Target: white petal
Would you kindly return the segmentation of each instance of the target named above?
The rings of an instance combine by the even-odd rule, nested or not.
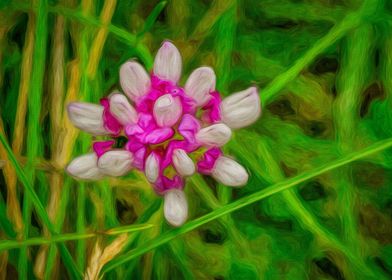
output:
[[[244,167],[243,168],[240,164],[233,160],[224,156],[222,156],[217,159],[213,170],[212,175],[216,180],[225,185],[234,187],[241,186],[245,185],[248,179],[248,175]]]
[[[159,173],[159,159],[157,155],[156,154],[152,152],[147,158],[145,164],[145,174],[147,178],[147,180],[151,183],[155,183],[158,177]]]
[[[157,53],[155,58],[153,71],[155,75],[162,79],[167,80],[174,81],[172,82],[177,83],[180,78],[181,74],[182,62],[181,56],[178,50],[171,42],[165,41],[160,48]]]
[[[132,167],[133,157],[131,153],[125,150],[113,150],[105,153],[99,158],[98,162],[98,166],[101,172],[106,175],[113,176],[122,176],[126,174]]]
[[[120,123],[124,125],[129,124],[133,124],[137,122],[137,113],[136,111],[128,101],[128,100],[123,94],[115,93],[110,96],[110,109],[111,113],[115,116]]]
[[[185,91],[187,95],[191,97],[197,102],[197,106],[202,106],[209,100],[210,96],[210,92],[215,90],[216,79],[215,74],[212,68],[208,67],[200,67],[192,72],[187,81],[185,85]]]
[[[221,104],[221,109],[222,121],[232,128],[240,128],[249,125],[258,119],[260,115],[261,111],[261,107],[259,95],[256,87],[251,87],[245,90],[231,95],[223,100]]]
[[[183,149],[175,149],[173,153],[173,158],[172,156],[174,166],[178,173],[182,176],[191,176],[195,171],[195,166],[192,160]]]
[[[78,179],[93,180],[97,180],[102,178],[103,176],[98,167],[97,164],[98,159],[95,153],[88,153],[90,154],[83,155],[76,158],[69,164],[66,168],[67,173],[74,177]]]
[[[134,61],[128,61],[121,66],[120,71],[120,80],[121,86],[126,95],[132,100],[135,101],[148,92],[151,86],[151,82],[149,76],[143,67],[138,63]]]
[[[103,113],[104,109],[102,106],[94,104],[81,102],[73,102],[68,105],[67,110],[68,108],[68,114],[69,118],[74,125],[78,128],[94,135],[103,135],[108,134],[108,131],[104,128],[103,123]]]
[[[196,135],[196,140],[201,144],[207,146],[221,146],[225,144],[229,141],[231,136],[231,132],[230,128],[226,125],[222,123],[218,123],[204,128],[199,131]]]
[[[168,190],[164,195],[164,215],[166,219],[171,225],[175,226],[179,226],[183,224],[186,220],[188,215],[188,206],[186,198],[184,192],[180,190],[176,189]]]
[[[165,126],[170,127],[176,123],[180,117],[182,113],[182,105],[180,99],[177,97],[173,97],[169,94],[165,94],[157,99],[154,105],[153,111],[154,117],[158,125],[162,127]]]

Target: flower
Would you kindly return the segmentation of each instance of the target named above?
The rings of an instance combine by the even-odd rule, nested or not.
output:
[[[95,141],[92,146],[93,152],[76,158],[67,167],[67,173],[78,179],[91,180],[100,179],[106,176],[122,176],[134,168],[143,171],[156,192],[164,197],[164,214],[168,222],[177,227],[187,220],[188,211],[187,201],[183,192],[185,178],[197,172],[212,176],[218,181],[225,185],[236,187],[245,185],[248,179],[248,175],[244,167],[229,157],[224,156],[220,148],[229,141],[232,134],[231,130],[243,127],[256,121],[262,111],[257,89],[253,87],[233,94],[221,101],[220,93],[215,89],[216,78],[213,70],[209,67],[200,67],[193,71],[183,87],[178,86],[182,65],[180,51],[171,43],[167,41],[162,44],[155,58],[151,77],[138,62],[131,60],[122,65],[120,69],[120,82],[125,95],[115,92],[102,99],[99,105],[79,102],[69,103],[68,114],[71,121],[76,127],[96,136],[106,137],[103,141]],[[125,137],[125,145],[118,147],[117,142]]]

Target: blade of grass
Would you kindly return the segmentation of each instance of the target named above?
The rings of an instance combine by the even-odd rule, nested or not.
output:
[[[163,223],[162,222],[162,208],[160,208],[159,211],[154,212],[148,220],[147,223],[152,223],[158,226],[147,232],[149,234],[144,234],[139,233],[135,235],[133,240],[134,246],[138,246],[140,244],[145,244],[149,240],[155,238],[160,235],[162,228]],[[143,271],[150,270],[151,268],[151,263],[148,262],[152,254],[148,254],[144,256],[143,261],[147,261],[146,266],[140,267],[137,257],[127,264],[126,269],[124,276],[125,279],[130,279],[134,273],[142,278]],[[125,247],[122,251],[125,252]],[[144,279],[149,279],[148,277]]]
[[[315,236],[333,248],[339,251],[346,256],[348,260],[358,268],[358,272],[363,275],[368,275],[368,277],[376,277],[370,269],[369,269],[361,258],[359,254],[354,254],[346,242],[342,242],[331,232],[322,226],[314,215],[305,208],[294,189],[291,189],[281,192],[281,196],[294,216],[296,217],[301,226],[308,230]],[[262,140],[259,142],[260,152],[260,160],[266,163],[265,168],[260,167],[256,162],[251,161],[250,166],[254,174],[270,183],[277,182],[284,180],[285,178],[276,159],[276,155],[272,152],[273,150],[266,140]],[[239,148],[238,152],[243,158],[247,158],[252,152],[245,148],[243,149]],[[246,147],[239,142],[238,147]],[[264,175],[268,173],[268,177]],[[354,274],[357,270],[353,270]]]
[[[153,227],[155,225],[149,224],[139,224],[135,225],[131,225],[122,227],[118,227],[107,230],[102,232],[88,233],[76,233],[60,234],[47,238],[39,237],[41,238],[32,238],[21,241],[17,240],[8,240],[0,241],[0,251],[8,250],[25,246],[33,246],[71,241],[92,238],[103,235],[108,235],[112,236],[119,235],[123,233],[129,233],[136,232],[148,229]]]
[[[34,184],[35,178],[35,169],[33,164],[34,160],[40,153],[40,147],[42,144],[41,129],[39,121],[41,110],[43,86],[43,81],[45,68],[46,54],[46,46],[48,34],[47,19],[48,19],[47,10],[47,0],[37,0],[37,9],[34,16],[36,21],[35,31],[35,38],[32,63],[33,67],[31,75],[31,88],[29,93],[28,106],[28,123],[27,138],[30,140],[27,146],[27,161],[26,173],[28,180]],[[28,238],[30,229],[32,208],[30,194],[29,192],[25,192],[23,198],[23,207],[22,211],[23,223],[23,229],[22,238],[24,239]],[[28,278],[28,247],[22,246],[20,252],[18,266],[19,277],[23,279]]]
[[[384,51],[383,52],[380,61],[382,61],[381,78],[383,83],[385,87],[386,98],[387,108],[391,108],[392,106],[392,79],[390,78],[392,75],[392,27],[392,18],[391,16],[388,27],[387,26],[383,28],[388,29],[388,32],[383,38]]]
[[[78,98],[82,100],[90,101],[89,88],[87,72],[87,67],[89,59],[89,48],[91,47],[89,33],[91,30],[90,26],[79,25],[78,40],[79,38],[77,55],[79,62],[79,70],[81,74],[79,78],[80,80],[80,90]],[[77,206],[76,229],[77,233],[85,233],[85,225],[86,219],[85,215],[86,211],[86,182],[78,182],[77,195]],[[86,243],[84,239],[80,239],[76,244],[76,261],[80,270],[84,271],[86,264]],[[80,6],[83,16],[91,16],[94,5],[93,1],[89,0],[82,0]],[[82,134],[81,136],[82,142],[81,140],[82,151],[88,150],[90,145],[86,135]]]
[[[115,202],[114,199],[113,190],[110,185],[107,179],[101,183],[99,185],[100,196],[103,201],[104,205],[105,219],[105,226],[108,227],[113,227],[119,224],[116,214]]]
[[[8,219],[6,211],[6,204],[1,193],[0,194],[0,226],[2,230],[6,233],[6,235],[12,238],[16,238],[16,233],[13,228],[11,221]]]
[[[63,139],[61,117],[62,119],[62,103],[58,100],[63,100],[65,93],[65,60],[64,56],[65,52],[65,31],[66,23],[63,16],[57,15],[54,21],[53,34],[51,45],[51,58],[49,75],[50,81],[49,91],[50,97],[50,106],[49,110],[50,122],[50,131],[52,143],[51,148],[51,163],[58,168],[61,166],[57,158],[58,151],[63,148],[57,144]],[[49,176],[49,185],[50,195],[47,207],[49,218],[55,223],[60,204],[59,202],[62,198],[64,194],[63,177],[61,173],[57,172],[51,172]],[[52,247],[44,246],[40,248],[37,254],[34,269],[35,276],[40,279],[44,278],[47,279],[50,271],[51,272],[57,256],[57,250],[54,244]],[[50,171],[54,171],[53,167]]]
[[[16,184],[17,180],[16,179],[15,171],[10,163],[3,159],[3,165],[1,168],[1,172],[3,172],[4,179],[7,187],[7,200],[8,214],[15,227],[15,231],[19,234],[21,234],[22,226],[22,215],[19,204],[16,189]],[[7,152],[1,145],[0,150],[0,158],[5,159],[7,158]],[[5,134],[4,130],[3,123],[2,119],[0,117],[0,134]]]
[[[30,89],[31,83],[32,64],[33,60],[36,26],[36,22],[33,13],[29,13],[26,30],[21,69],[20,73],[21,73],[16,114],[14,128],[12,147],[13,150],[16,155],[21,155],[23,147],[25,136],[26,119],[28,94]],[[20,207],[18,203],[15,206],[15,201],[17,201],[17,197],[16,193],[17,183],[15,172],[13,169],[10,174],[13,178],[7,181],[8,195],[7,201],[9,202],[9,211],[20,235],[22,228],[22,219]]]
[[[345,165],[357,160],[392,147],[392,138],[391,138],[377,142],[368,147],[341,157],[341,158],[291,178],[278,183],[252,194],[225,205],[207,214],[192,221],[186,223],[182,227],[170,230],[162,234],[157,238],[146,243],[117,258],[108,264],[104,269],[105,273],[115,268],[164,244],[170,241],[178,236],[186,233],[222,216],[233,212],[246,206],[270,196],[283,191],[317,176]]]
[[[234,46],[234,40],[236,36],[237,6],[235,2],[222,16],[217,23],[217,27],[218,31],[215,40],[216,65],[217,76],[220,78],[217,81],[217,87],[224,95],[227,94],[231,72],[232,62],[232,53]]]
[[[198,22],[192,33],[188,38],[193,42],[189,51],[183,54],[183,59],[185,64],[194,57],[194,55],[200,47],[204,41],[212,31],[215,24],[228,9],[230,9],[236,1],[232,0],[226,1],[228,0],[218,0],[213,2],[210,8]]]
[[[33,13],[30,13],[29,15],[26,29],[25,42],[21,67],[21,74],[18,97],[16,118],[15,119],[12,147],[15,154],[20,155],[22,151],[25,137],[25,127],[27,107],[28,94],[30,89],[31,83],[32,64],[34,56],[34,49],[36,26],[35,17]]]
[[[184,242],[181,240],[176,240],[169,244],[168,244],[167,248],[176,264],[178,264],[178,266],[183,275],[183,279],[191,280],[195,279],[195,277],[189,267],[190,267],[188,258],[184,258],[182,257],[184,253],[185,254],[183,246],[184,246]],[[158,257],[156,262],[160,262],[159,257]],[[182,252],[183,254],[179,254],[178,252]],[[154,256],[157,257],[157,254]],[[155,267],[154,270],[156,270]]]
[[[279,94],[286,84],[296,78],[303,68],[310,64],[315,58],[327,48],[333,44],[342,37],[350,30],[356,27],[360,24],[361,20],[361,14],[357,12],[348,15],[339,23],[332,28],[326,35],[317,41],[311,49],[310,49],[300,58],[287,70],[283,73],[279,75],[270,82],[261,92],[261,98],[262,104],[266,105],[272,102]]]
[[[151,279],[152,277],[153,265],[153,260],[155,255],[155,251],[150,251],[150,252],[143,256],[143,266],[137,268],[141,270],[141,277],[144,279]],[[161,231],[162,231],[163,227],[162,223],[164,223],[159,212],[156,212],[152,221],[156,224],[159,225],[153,229],[149,231],[149,234],[141,237],[141,241],[142,240],[146,237],[149,239],[153,239],[160,235]],[[134,263],[138,264],[137,259],[136,260],[135,258]]]
[[[341,20],[345,15],[346,11],[343,7],[337,5],[333,7],[322,5],[321,2],[280,2],[278,6],[276,0],[268,0],[266,1],[260,2],[260,7],[264,10],[268,10],[268,13],[271,19],[276,18],[282,18],[290,14],[290,18],[294,20],[313,21],[323,20],[332,22],[336,22]],[[316,13],[312,12],[314,11],[319,11]]]
[[[348,14],[341,22],[336,25],[323,37],[316,42],[314,46],[310,49],[299,59],[294,64],[294,65],[271,81],[262,91],[261,97],[262,103],[266,105],[273,101],[288,82],[292,81],[302,70],[305,67],[314,60],[314,58],[346,34],[346,33],[359,25],[364,17],[377,12],[377,8],[380,4],[378,0],[366,0],[358,11]]]
[[[191,12],[192,14],[192,8],[190,4],[190,0],[171,0],[168,4],[165,12],[168,20],[167,25],[169,26],[171,34],[173,40],[184,41],[186,40],[187,33]]]
[[[76,231],[81,234],[81,233],[85,232],[85,212],[86,190],[86,186],[84,182],[79,182],[78,186],[77,187],[77,210],[76,227]],[[78,266],[80,270],[84,270],[85,265],[86,251],[86,243],[83,239],[79,239],[77,243],[76,244],[76,261]]]
[[[231,198],[231,188],[224,186],[221,184],[218,185],[218,194],[219,200],[216,198],[211,189],[204,181],[200,175],[194,174],[190,179],[194,186],[194,188],[197,192],[198,196],[213,210],[221,207],[221,205],[227,204]],[[249,257],[250,247],[250,243],[246,239],[236,227],[232,217],[228,215],[228,216],[221,217],[220,221],[221,221],[231,239],[235,245],[233,248],[233,252],[240,252],[245,256]]]
[[[166,6],[167,5],[167,1],[162,1],[157,4],[147,18],[146,19],[143,28],[136,36],[138,40],[144,36],[145,34],[146,33],[150,31],[158,17],[163,10]]]
[[[46,212],[44,207],[39,199],[25,173],[16,159],[3,134],[0,134],[0,141],[6,150],[10,161],[14,167],[19,180],[20,180],[24,187],[24,190],[29,194],[38,216],[42,222],[48,229],[52,235],[56,235],[57,233]],[[82,274],[78,269],[75,264],[68,250],[65,245],[60,243],[59,248],[61,254],[64,261],[64,264],[67,268],[70,274],[71,278],[75,279],[79,279]]]
[[[82,94],[85,95],[88,101],[92,99],[91,89],[91,83],[95,82],[99,83],[96,78],[96,74],[98,67],[100,61],[101,61],[103,49],[104,48],[108,33],[109,32],[108,27],[109,26],[116,8],[117,0],[113,1],[109,1],[105,2],[100,15],[100,22],[104,25],[100,27],[91,45],[91,49],[88,55],[88,61],[86,67],[82,69],[82,74],[81,78],[83,82],[82,83]],[[104,221],[110,226],[115,226],[117,222],[112,202],[112,194],[109,186],[106,180],[100,185],[99,190],[100,194],[105,196],[106,199],[103,199],[104,203],[105,211],[105,216],[108,218]],[[84,146],[88,147],[90,145],[87,141]],[[97,86],[98,88],[102,88],[102,86]],[[89,16],[86,13],[85,16]]]
[[[60,232],[63,226],[66,214],[67,214],[67,207],[69,200],[71,184],[72,180],[68,177],[64,182],[62,188],[60,200],[58,208],[58,211],[56,215],[56,220],[54,225],[56,232]],[[44,279],[53,279],[52,274],[53,269],[56,262],[57,250],[56,244],[52,244],[50,247],[45,266]]]
[[[374,27],[364,23],[362,26],[352,32],[345,38],[343,42],[347,47],[343,48],[341,52],[340,67],[336,80],[336,87],[338,94],[334,103],[333,124],[335,128],[335,136],[340,153],[344,153],[357,146],[357,143],[366,143],[366,138],[358,132],[358,126],[360,122],[360,103],[362,92],[373,77],[371,77],[374,70],[370,68],[373,60],[372,56],[375,38],[373,29]],[[356,206],[358,202],[355,194],[359,186],[355,186],[352,179],[353,169],[348,166],[334,172],[334,176],[337,178],[335,186],[337,193],[337,206],[340,218],[340,222],[343,232],[344,241],[350,249],[357,254],[365,250],[361,245],[356,216]]]
[[[117,4],[117,0],[110,1],[105,1],[101,13],[100,17],[100,21],[103,26],[99,28],[99,29],[93,41],[92,46],[90,52],[90,58],[88,62],[87,69],[87,74],[90,79],[94,77],[96,73],[99,62],[108,33],[108,26],[109,26]]]
[[[106,28],[112,33],[125,42],[135,48],[136,53],[144,64],[147,69],[151,69],[153,63],[153,59],[147,47],[142,44],[138,41],[136,36],[123,29],[111,24]],[[69,18],[76,19],[82,23],[98,27],[103,27],[103,25],[100,21],[95,18],[90,16],[86,16],[79,12],[74,12],[76,11],[65,7],[57,6],[55,7],[50,7],[48,12],[61,14]]]
[[[236,35],[237,23],[237,2],[234,1],[232,6],[222,15],[217,24],[218,31],[215,40],[215,51],[217,59],[216,67],[218,76],[217,87],[224,95],[228,93],[229,82],[231,74],[232,64],[232,54]],[[232,193],[232,189],[219,184],[217,188],[217,194],[220,204],[227,204],[231,199]],[[222,218],[222,222],[225,223],[227,228],[231,227],[227,224],[233,224],[229,215]]]
[[[159,209],[161,207],[162,201],[161,199],[155,199],[138,218],[135,223],[151,223],[154,219],[154,215]],[[141,233],[135,233],[128,238],[127,242],[128,243],[124,246],[123,251],[127,251],[131,249],[130,248],[135,246],[139,241],[141,237]],[[135,265],[135,262],[130,262],[125,269],[126,271],[121,274],[123,278],[128,275],[132,275],[127,272],[133,272],[133,269]]]
[[[53,268],[55,264],[57,253],[57,248],[53,243],[49,248],[47,255],[45,266],[44,279],[47,280],[53,279],[52,275]]]

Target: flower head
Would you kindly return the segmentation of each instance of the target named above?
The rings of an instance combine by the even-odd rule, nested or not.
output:
[[[175,226],[183,224],[187,218],[188,206],[183,190],[186,178],[196,172],[213,176],[218,181],[226,185],[236,187],[245,185],[248,179],[248,174],[242,166],[232,159],[223,155],[220,147],[229,141],[232,134],[231,130],[243,127],[256,121],[262,111],[257,89],[253,87],[231,95],[223,100],[215,87],[216,78],[213,70],[208,67],[200,67],[193,71],[182,88],[178,84],[181,74],[182,63],[180,53],[172,43],[165,41],[158,51],[154,63],[153,71],[150,76],[141,65],[135,61],[129,61],[122,65],[120,71],[120,82],[125,95],[116,92],[101,100],[100,105],[79,102],[75,102],[68,105],[69,118],[76,127],[97,136],[107,135],[107,140],[93,142],[93,152],[74,159],[67,167],[67,172],[76,178],[89,180],[100,179],[105,176],[122,176],[134,168],[143,171],[157,193],[164,196],[164,214],[169,223]],[[126,137],[126,142],[123,148],[115,148],[115,142]]]

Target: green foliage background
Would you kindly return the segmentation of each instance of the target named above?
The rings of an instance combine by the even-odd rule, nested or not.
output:
[[[108,279],[392,279],[392,65],[392,2],[388,0],[175,0],[168,1],[77,0],[0,0],[0,191],[0,279],[79,279],[91,273]],[[235,132],[226,149],[251,173],[248,185],[241,189],[229,189],[206,177],[195,175],[187,181],[186,193],[190,204],[189,222],[177,229],[170,228],[163,219],[161,198],[156,196],[142,175],[136,172],[119,179],[106,179],[97,183],[76,182],[64,173],[64,168],[71,158],[91,150],[91,136],[72,128],[64,111],[66,104],[74,99],[95,102],[119,87],[118,68],[127,59],[136,58],[151,71],[154,54],[164,39],[172,40],[183,55],[184,74],[182,84],[193,69],[201,65],[213,66],[217,75],[217,88],[224,96],[253,84],[259,86],[264,114],[255,125]]]

